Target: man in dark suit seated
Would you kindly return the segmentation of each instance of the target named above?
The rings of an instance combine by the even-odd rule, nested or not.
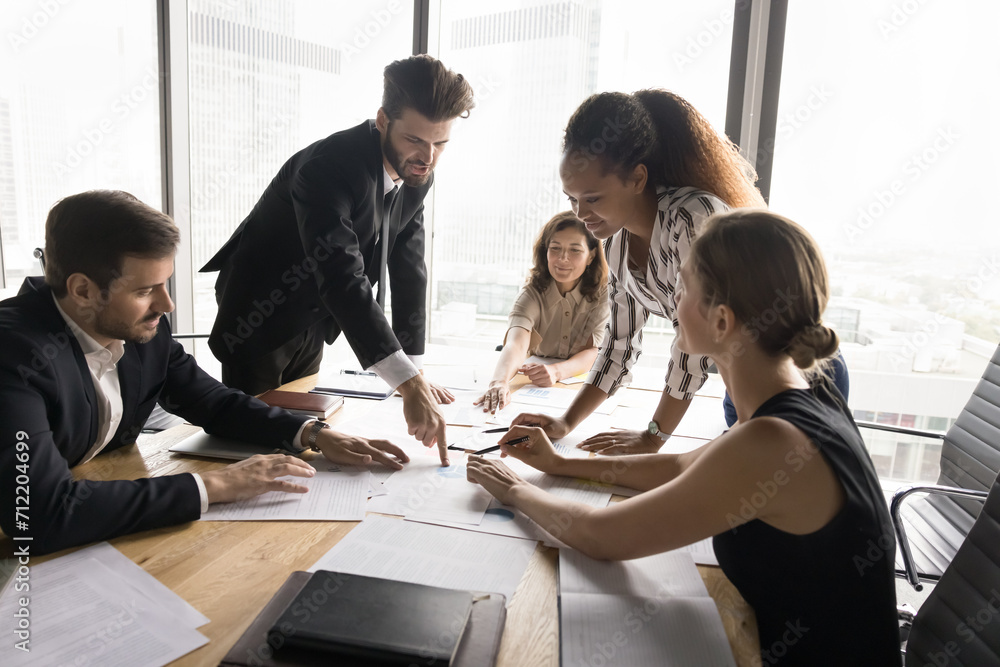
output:
[[[419,370],[425,344],[427,274],[425,264],[424,199],[433,182],[433,171],[456,117],[465,117],[474,105],[473,91],[465,79],[428,55],[396,61],[385,68],[383,100],[375,119],[327,137],[297,152],[283,165],[248,216],[202,271],[221,271],[215,286],[219,310],[208,344],[222,364],[223,383],[256,394],[318,371],[325,343],[331,343],[343,332],[364,369],[371,370],[402,395],[408,431],[427,446],[438,444],[442,464],[448,465],[444,419],[436,403],[453,401],[452,394],[425,381]],[[391,280],[392,326],[384,313],[384,299]]]
[[[275,478],[287,475],[311,477],[315,469],[296,457],[280,454],[255,457],[216,471],[126,481],[74,481],[69,469],[100,454],[133,445],[155,403],[212,433],[299,453],[311,447],[333,462],[352,464],[378,462],[395,469],[409,459],[391,443],[338,434],[317,421],[280,410],[213,380],[173,338],[165,315],[175,308],[166,289],[179,239],[178,229],[168,217],[121,191],[93,191],[67,197],[53,207],[46,222],[46,279],[28,278],[17,296],[0,303],[0,528],[10,537],[29,537],[33,555],[129,533],[196,520],[210,503],[235,501],[271,491],[302,493],[308,488]]]

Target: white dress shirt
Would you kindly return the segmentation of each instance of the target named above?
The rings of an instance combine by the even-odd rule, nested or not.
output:
[[[423,364],[423,355],[406,355],[403,350],[399,350],[366,369],[375,373],[392,388],[396,388],[404,382],[419,374]],[[394,187],[403,181],[394,181],[383,165],[383,196],[391,192]],[[380,289],[387,289],[388,286],[380,286]]]

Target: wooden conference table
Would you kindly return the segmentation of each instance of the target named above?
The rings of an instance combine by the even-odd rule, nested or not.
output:
[[[306,570],[358,524],[354,522],[197,522],[115,538],[111,544],[212,620],[198,630],[211,641],[171,664],[189,666],[216,665],[293,570]],[[510,604],[497,665],[508,667],[557,667],[559,663],[559,629],[556,594],[558,550],[538,545]],[[169,453],[168,448],[198,430],[195,426],[181,425],[156,434],[141,436],[137,445],[102,455],[72,470],[76,478],[93,480],[128,479],[213,470],[227,465],[219,461]],[[751,609],[718,567],[698,566],[704,582],[717,605],[738,666],[761,665],[755,619]],[[315,376],[287,384],[283,389],[305,391],[315,385]],[[350,404],[356,399],[349,399],[331,422],[350,417]],[[11,554],[11,540],[1,537],[0,551]],[[36,564],[54,556],[32,559]]]

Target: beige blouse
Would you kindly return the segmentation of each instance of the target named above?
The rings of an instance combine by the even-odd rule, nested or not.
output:
[[[521,291],[509,315],[509,327],[520,327],[532,333],[528,353],[543,357],[566,359],[591,346],[599,347],[604,338],[606,326],[610,312],[606,285],[602,285],[593,302],[583,297],[579,285],[563,297],[554,280],[542,294],[529,285]]]

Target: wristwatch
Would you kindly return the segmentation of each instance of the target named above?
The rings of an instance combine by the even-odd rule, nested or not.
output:
[[[322,430],[330,428],[329,424],[320,420],[316,420],[308,427],[307,442],[307,447],[296,447],[294,452],[299,454],[305,451],[310,450],[317,452],[321,451],[316,443],[318,435]]]
[[[658,424],[655,420],[651,420],[648,424],[647,429],[648,433],[654,436],[659,438],[662,442],[666,442],[669,438],[671,434],[661,431]]]

